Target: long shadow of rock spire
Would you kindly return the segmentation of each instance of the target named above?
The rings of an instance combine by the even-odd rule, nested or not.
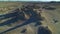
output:
[[[4,17],[2,18],[0,18],[0,20],[8,18],[12,18],[11,17],[13,18],[2,23],[0,23],[0,26],[8,25],[9,24],[17,22],[19,20],[25,20],[24,16],[18,14],[21,14],[19,12],[19,8],[13,11],[16,11],[13,13],[8,14],[4,15],[0,15],[0,17]]]
[[[36,17],[38,15],[32,10],[27,11],[32,14],[31,15],[29,19],[23,23],[12,28],[2,32],[0,34],[3,34],[7,32],[15,29],[23,26],[29,24],[33,22],[35,22],[39,20],[41,20],[41,17],[40,19]]]
[[[19,14],[19,9],[17,7],[17,9],[12,11],[12,13],[1,15],[0,16],[0,20],[12,17],[19,15],[18,12]]]

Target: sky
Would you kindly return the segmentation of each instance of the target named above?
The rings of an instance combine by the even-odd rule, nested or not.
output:
[[[44,2],[49,1],[47,2],[52,1],[60,1],[60,0],[0,0],[1,1],[40,1]]]

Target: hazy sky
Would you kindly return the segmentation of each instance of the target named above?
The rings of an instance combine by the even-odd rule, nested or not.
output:
[[[42,2],[46,1],[44,2],[49,1],[60,1],[60,0],[0,0],[1,1],[44,1]]]

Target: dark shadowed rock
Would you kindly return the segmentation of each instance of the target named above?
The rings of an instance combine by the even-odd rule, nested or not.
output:
[[[54,23],[57,23],[59,21],[57,19],[53,19]]]
[[[38,30],[37,34],[52,34],[52,32],[48,29],[43,27],[39,27]]]
[[[26,29],[24,29],[20,32],[23,33],[27,32],[26,31]]]
[[[35,25],[36,26],[42,25],[42,23],[38,21],[37,21]]]

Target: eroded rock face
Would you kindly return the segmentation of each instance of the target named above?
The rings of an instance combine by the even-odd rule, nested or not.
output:
[[[57,8],[49,6],[45,6],[41,8],[44,8],[42,9],[51,10],[55,10]]]

